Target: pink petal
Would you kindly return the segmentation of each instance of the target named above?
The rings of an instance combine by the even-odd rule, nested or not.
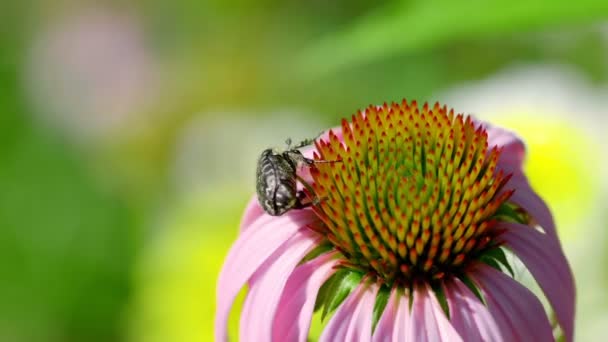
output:
[[[485,264],[477,264],[472,276],[486,301],[488,309],[498,324],[505,340],[512,341],[554,341],[552,329],[542,305],[536,296],[529,290],[503,273]]]
[[[516,204],[527,212],[530,216],[534,218],[547,234],[556,240],[558,239],[555,225],[553,217],[547,205],[531,187],[523,174],[519,174],[512,178],[505,187],[505,190],[512,189],[516,189],[509,200],[509,202]]]
[[[282,294],[274,320],[273,327],[273,340],[278,341],[296,341],[305,342],[308,335],[312,316],[317,295],[320,288],[325,282],[335,271],[334,267],[338,261],[335,258],[335,253],[327,253],[297,267],[288,280]]]
[[[499,127],[484,123],[483,125],[486,127],[488,135],[488,145],[491,149],[494,146],[501,147],[502,151],[498,161],[498,168],[504,170],[508,174],[520,171],[525,157],[525,146],[522,140],[514,133]]]
[[[390,342],[392,337],[394,327],[400,300],[398,293],[398,289],[393,289],[382,314],[378,322],[375,330],[373,336],[373,342]]]
[[[462,341],[462,339],[451,324],[445,314],[433,292],[428,285],[418,285],[415,286],[411,317],[411,326],[408,336],[410,341]]]
[[[319,340],[322,342],[347,341],[371,341],[373,308],[377,292],[379,288],[376,284],[369,285],[364,280],[347,298],[337,310],[324,330]]]
[[[373,342],[405,341],[407,334],[411,329],[410,316],[409,299],[407,295],[401,292],[403,290],[393,289],[384,311],[379,321],[373,336]]]
[[[311,211],[293,211],[267,222],[260,219],[256,221],[253,227],[243,232],[231,248],[220,273],[217,286],[217,301],[215,327],[216,341],[226,341],[226,322],[234,299],[244,284],[269,257],[279,249],[284,252],[286,248],[283,244],[301,229],[309,229],[304,227],[315,218]]]
[[[575,298],[576,294],[573,276],[571,270],[558,242],[547,235],[527,226],[514,223],[502,223],[501,227],[508,229],[501,235],[507,247],[513,251],[526,266],[546,295],[554,311],[568,341],[572,341],[574,332]]]
[[[241,220],[240,229],[240,233],[242,233],[246,230],[251,227],[253,222],[254,222],[260,217],[265,214],[263,210],[258,201],[257,196],[253,196],[248,203],[246,207],[245,211]]]
[[[450,313],[450,320],[455,329],[460,335],[464,341],[495,341],[497,342],[514,340],[508,336],[501,335],[499,326],[488,309],[461,280],[454,278],[445,284],[444,289]]]
[[[305,255],[317,245],[320,239],[319,235],[309,230],[302,230],[292,237],[286,244],[286,249],[280,254],[275,254],[263,264],[257,272],[256,281],[252,283],[244,305],[244,310],[241,316],[239,336],[242,341],[269,341],[272,337],[272,329],[273,321],[285,284],[295,268]]]
[[[492,126],[486,122],[481,124],[487,129],[488,135],[488,144],[490,147],[497,146],[502,148],[502,152],[498,161],[497,167],[507,174],[511,174],[513,176],[503,189],[504,192],[515,188],[515,192],[511,197],[509,201],[519,206],[528,212],[543,228],[550,236],[557,236],[554,221],[549,209],[545,203],[534,191],[531,187],[522,171],[522,166],[525,155],[525,146],[522,140],[513,133],[497,126]]]
[[[412,329],[412,322],[410,313],[409,296],[406,294],[401,294],[399,299],[399,303],[393,333],[393,341],[403,341]]]
[[[371,342],[372,335],[373,313],[374,304],[376,299],[379,288],[379,286],[374,283],[365,292],[361,300],[353,313],[346,335],[346,341],[350,341]]]

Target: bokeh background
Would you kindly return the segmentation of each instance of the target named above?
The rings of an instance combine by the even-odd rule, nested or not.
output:
[[[457,109],[514,129],[526,140],[529,154],[526,166],[532,182],[553,208],[563,242],[577,279],[578,293],[577,336],[580,341],[598,340],[608,323],[608,181],[607,152],[608,118],[608,2],[604,0],[559,1],[555,0],[401,0],[300,0],[50,1],[1,1],[0,6],[0,341],[211,341],[216,278],[223,259],[236,234],[242,210],[254,191],[255,158],[265,146],[283,146],[285,138],[310,138],[362,107],[403,98],[445,102]]]

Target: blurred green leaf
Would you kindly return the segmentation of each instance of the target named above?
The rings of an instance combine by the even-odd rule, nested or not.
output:
[[[476,0],[460,1],[437,0],[406,2],[397,6],[388,6],[361,18],[345,29],[331,34],[304,51],[300,60],[299,68],[311,78],[335,71],[340,68],[369,62],[402,53],[432,48],[451,41],[466,39],[484,38],[512,33],[537,29],[551,25],[604,19],[608,13],[608,2],[600,0],[562,1],[538,0],[504,0],[484,1]]]
[[[218,184],[214,191],[194,193],[186,198],[174,200],[161,220],[160,228],[152,233],[143,249],[135,274],[136,293],[129,319],[130,323],[130,341],[138,342],[193,341],[212,341],[215,309],[216,282],[226,254],[236,237],[243,209],[250,194],[241,187],[236,187],[230,184]],[[244,288],[233,305],[228,324],[230,340],[237,340],[238,322],[246,291]]]
[[[21,341],[96,341],[120,340],[120,314],[130,294],[129,274],[134,254],[134,234],[132,218],[123,202],[100,189],[86,172],[80,160],[61,143],[38,133],[29,130],[20,132],[20,138],[0,156],[0,264],[0,340]]]
[[[22,84],[21,63],[24,58],[20,38],[24,30],[11,30],[8,36],[0,29],[0,142],[0,341],[120,341],[121,315],[130,292],[130,270],[134,252],[135,233],[131,213],[123,201],[101,189],[84,164],[84,159],[73,148],[32,122]],[[24,21],[24,16],[15,16],[16,20],[0,24],[11,26]]]

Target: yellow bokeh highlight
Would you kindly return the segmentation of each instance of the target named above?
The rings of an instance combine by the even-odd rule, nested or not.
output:
[[[241,196],[242,201],[228,200],[226,193],[234,194],[234,198],[239,198],[239,192],[223,189],[219,192],[225,198],[211,198],[207,196],[192,201],[176,211],[164,224],[145,252],[135,279],[137,296],[131,308],[130,341],[153,342],[178,342],[213,341],[217,277],[228,249],[235,240],[246,197]],[[242,290],[237,299],[229,320],[229,329],[231,340],[237,341],[238,321],[246,290]]]
[[[549,205],[555,218],[560,236],[565,239],[574,239],[585,229],[584,222],[595,203],[599,195],[601,176],[598,171],[600,167],[598,159],[599,153],[598,145],[592,140],[581,125],[576,122],[574,117],[569,116],[570,120],[554,115],[541,115],[537,111],[533,113],[519,112],[493,118],[493,123],[507,128],[517,133],[525,142],[527,151],[524,166],[525,171],[533,187]]]

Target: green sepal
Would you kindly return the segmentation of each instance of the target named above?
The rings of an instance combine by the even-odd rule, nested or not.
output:
[[[459,278],[480,301],[485,304],[486,303],[484,298],[477,286],[472,279],[465,275],[461,275]]]
[[[498,263],[502,264],[505,267],[512,277],[514,277],[514,272],[511,266],[507,260],[505,252],[502,248],[498,247],[487,251],[480,257],[481,261],[497,269],[502,271]]]
[[[500,221],[524,224],[528,223],[528,219],[527,215],[523,212],[515,205],[505,202],[500,205],[500,206],[492,216],[495,220],[496,219]]]
[[[492,258],[484,258],[482,257],[481,261],[487,265],[501,272],[502,272],[502,270],[499,263],[494,259]]]
[[[362,276],[360,273],[347,269],[340,269],[325,282],[321,287],[317,296],[315,304],[315,311],[322,309],[322,314],[321,319],[324,320],[327,315],[333,312],[356,287],[360,283]]]
[[[444,290],[442,286],[438,284],[438,285],[432,287],[432,289],[442,309],[448,318],[450,317],[449,305],[448,304],[446,296]]]
[[[332,250],[333,246],[329,243],[325,243],[317,246],[311,251],[302,259],[298,265],[300,265],[312,260],[321,255]]]
[[[383,312],[387,305],[389,297],[391,292],[389,287],[382,286],[379,291],[376,297],[376,300],[374,304],[373,313],[372,319],[373,319],[372,327],[372,331],[374,330]]]

